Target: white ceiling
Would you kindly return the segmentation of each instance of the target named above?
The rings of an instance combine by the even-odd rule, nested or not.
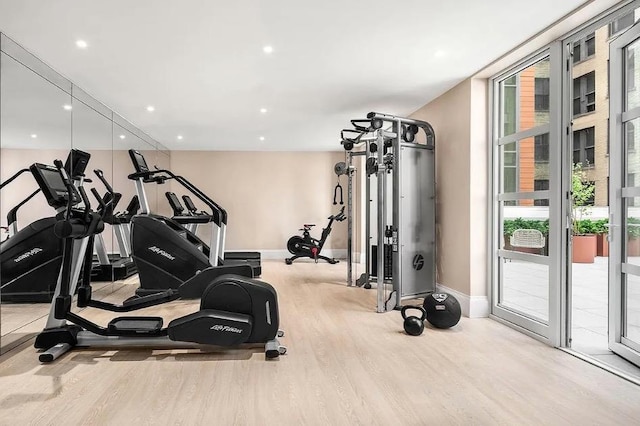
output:
[[[231,1],[209,0],[111,0],[107,1],[47,0],[0,0],[0,30],[163,144],[172,149],[237,150],[339,150],[339,132],[353,118],[358,118],[373,110],[398,115],[408,115],[586,1],[579,0],[459,0],[348,1],[258,0]],[[84,51],[75,46],[76,39],[86,40],[90,46]],[[262,52],[265,45],[274,46],[271,56]],[[155,105],[155,113],[146,112],[146,105]],[[258,110],[268,108],[266,115]]]

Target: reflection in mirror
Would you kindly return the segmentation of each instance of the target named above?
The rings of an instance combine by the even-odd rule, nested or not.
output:
[[[170,217],[174,214],[166,198],[165,193],[168,191],[173,191],[174,185],[166,184],[160,187],[156,184],[157,190],[157,213],[163,216]],[[168,151],[165,149],[160,149],[160,145],[159,148],[155,153],[157,167],[164,169],[170,170],[170,157]]]
[[[122,125],[114,123],[114,135],[113,144],[114,166],[114,181],[122,195],[122,200],[130,200],[136,193],[135,185],[134,181],[128,179],[128,175],[135,171],[128,152],[131,148],[143,153],[150,167],[156,165],[156,157],[155,146],[149,143],[134,133],[135,129],[130,129],[128,123],[121,122]],[[147,184],[145,190],[150,210],[154,213],[158,211],[157,194],[157,185]]]
[[[109,197],[121,198],[111,212],[108,204],[103,205],[107,223],[101,237],[100,249],[94,251],[94,265],[92,269],[93,298],[119,303],[132,294],[138,283],[134,261],[124,262],[125,268],[116,268],[117,261],[130,256],[130,231],[125,222],[135,213],[131,201],[136,192],[134,183],[126,177],[134,171],[127,151],[132,148],[142,152],[152,166],[169,167],[169,153],[163,146],[164,154],[156,154],[158,143],[60,75],[19,46],[0,34],[2,51],[0,58],[0,137],[0,182],[6,182],[12,175],[36,162],[51,164],[57,159],[64,161],[72,148],[87,152],[92,156],[84,175],[92,181],[83,183],[94,210]],[[53,233],[54,211],[38,191],[32,175],[27,171],[5,186],[0,193],[1,257],[0,276],[2,280],[0,314],[0,354],[34,336],[44,328],[50,307],[49,303],[60,271],[62,243]],[[150,185],[147,194],[152,211],[167,212],[168,206],[158,202],[158,185]],[[5,262],[24,268],[26,272],[5,266]],[[9,214],[14,206],[19,206],[15,215]],[[91,193],[94,188],[100,201]],[[73,311],[81,310],[74,304]]]
[[[73,148],[89,153],[91,157],[85,174],[87,178],[83,185],[94,210],[105,211],[105,228],[103,232],[95,236],[94,247],[94,260],[91,274],[94,299],[101,299],[115,290],[114,280],[123,278],[122,271],[119,267],[123,264],[119,257],[120,252],[115,235],[116,230],[113,225],[115,220],[114,213],[120,206],[118,197],[113,198],[106,185],[111,185],[113,181],[112,128],[111,114],[107,116],[81,101],[74,98],[73,103],[73,109],[72,144]],[[100,203],[108,203],[112,198],[111,205],[101,209]],[[104,178],[105,183],[99,178],[98,174]]]
[[[54,211],[46,202],[42,194],[36,193],[28,199],[38,188],[31,174],[27,172],[2,188],[0,195],[0,222],[3,227],[9,227],[11,236],[2,243],[0,260],[2,264],[0,268],[2,307],[0,311],[2,328],[2,347],[6,349],[19,343],[44,327],[43,317],[48,313],[50,300],[55,286],[61,260],[62,244],[53,234]],[[17,172],[28,167],[35,162],[50,164],[56,159],[64,160],[69,152],[71,137],[71,96],[3,52],[1,60],[0,117],[1,133],[0,181],[4,182]]]

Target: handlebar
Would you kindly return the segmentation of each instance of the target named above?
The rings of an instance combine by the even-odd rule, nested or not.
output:
[[[2,189],[2,188],[10,183],[22,174],[26,172],[27,172],[31,171],[27,168],[28,169],[21,169],[7,180],[4,182],[0,183],[0,189]]]
[[[95,169],[94,172],[106,188],[108,192],[113,194],[113,192],[114,192],[112,187],[106,179],[102,170],[99,169]]]
[[[100,206],[100,208],[104,211],[106,207],[106,204],[103,199],[95,188],[91,188],[91,192],[94,196],[98,202]]]
[[[343,206],[339,212],[339,213],[336,214],[329,217],[328,219],[333,219],[339,221],[346,219],[344,212],[346,206]]]
[[[227,223],[227,212],[223,208],[194,185],[182,176],[176,175],[170,171],[165,169],[158,169],[142,172],[138,172],[128,175],[128,179],[136,180],[142,178],[145,183],[154,182],[161,184],[167,180],[174,179],[209,207],[212,211],[212,216],[216,224]]]

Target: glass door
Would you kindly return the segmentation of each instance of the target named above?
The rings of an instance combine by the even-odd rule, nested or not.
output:
[[[493,183],[493,215],[494,222],[493,249],[495,254],[493,266],[492,315],[526,330],[536,337],[552,344],[557,344],[559,269],[560,232],[559,205],[559,169],[561,152],[557,127],[559,85],[556,80],[559,48],[553,47],[493,79],[494,113],[493,138]]]
[[[610,219],[609,296],[609,347],[614,352],[635,364],[640,366],[640,148],[638,134],[640,130],[640,64],[635,59],[637,53],[640,59],[640,24],[636,24],[610,44],[610,135],[611,139],[610,158],[610,199],[611,215]]]

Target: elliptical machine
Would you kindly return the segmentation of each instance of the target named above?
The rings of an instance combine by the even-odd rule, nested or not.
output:
[[[162,293],[128,299],[121,306],[92,299],[89,275],[92,258],[91,248],[94,236],[105,228],[101,214],[93,211],[83,187],[76,188],[69,179],[60,161],[56,160],[55,167],[36,163],[30,169],[50,205],[58,210],[55,234],[64,244],[63,259],[46,328],[36,337],[35,348],[46,350],[39,355],[40,362],[50,362],[75,347],[103,347],[203,348],[214,346],[230,347],[248,344],[264,346],[266,358],[276,358],[287,351],[276,339],[285,333],[278,329],[279,320],[277,296],[274,288],[266,283],[235,275],[227,275],[208,280],[206,273],[198,274],[177,289],[169,289]],[[81,271],[84,271],[81,284],[78,288],[77,302],[79,307],[91,307],[114,312],[127,312],[161,304],[177,299],[193,285],[205,287],[201,301],[200,310],[173,320],[163,329],[163,317],[125,316],[115,318],[103,327],[71,311],[73,298]]]
[[[328,217],[329,221],[327,227],[323,229],[320,240],[312,238],[310,234],[311,228],[316,224],[303,224],[303,228],[299,230],[304,232],[302,236],[292,236],[287,243],[287,248],[293,256],[284,260],[286,264],[291,265],[293,261],[299,258],[306,257],[313,258],[317,264],[318,259],[324,260],[331,264],[335,264],[339,262],[338,260],[321,255],[321,251],[331,231],[334,220],[340,222],[346,219],[344,212],[345,206],[343,206],[338,214],[334,215]]]

